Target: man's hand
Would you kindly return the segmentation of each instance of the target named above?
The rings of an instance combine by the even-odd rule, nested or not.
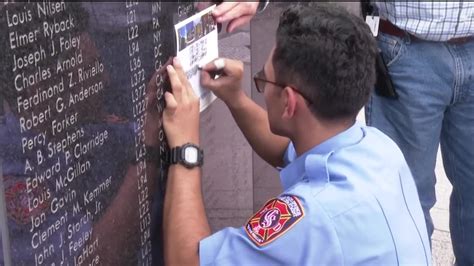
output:
[[[210,234],[210,228],[207,220],[203,201],[201,183],[201,170],[199,166],[189,169],[179,164],[172,164],[169,169],[163,212],[163,233],[165,265],[199,265],[199,242]],[[173,93],[165,92],[165,100],[167,105],[163,113],[164,128],[171,148],[191,142],[199,145],[199,100],[194,93],[178,60],[174,57],[173,66],[169,65],[167,69]]]
[[[228,105],[230,105],[242,96],[245,95],[241,88],[242,79],[243,73],[243,63],[240,61],[228,59],[220,58],[213,61],[203,66],[201,72],[201,85],[206,88],[212,91],[216,96],[222,100]],[[215,79],[212,78],[210,74],[214,72],[222,72],[219,78]],[[219,60],[223,62],[223,68],[219,69],[215,62]]]
[[[166,107],[163,113],[163,124],[170,148],[182,145],[189,142],[199,145],[199,98],[195,95],[191,86],[177,58],[173,58],[173,66],[169,65],[167,69],[171,84],[172,89],[172,93],[166,92],[164,96],[166,103]]]
[[[228,1],[224,1],[215,8],[212,13],[214,17],[218,23],[229,22],[227,28],[227,32],[231,32],[235,29],[249,22],[256,13],[259,3],[260,2],[250,2],[242,1],[244,2]]]

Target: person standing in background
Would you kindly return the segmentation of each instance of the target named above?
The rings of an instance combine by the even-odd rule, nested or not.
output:
[[[474,180],[474,3],[461,1],[436,2],[426,1],[415,2],[391,1],[375,3],[381,18],[377,40],[397,94],[399,98],[389,98],[373,94],[366,108],[366,118],[368,125],[378,128],[394,140],[400,147],[410,167],[416,182],[427,225],[429,235],[433,234],[434,226],[429,212],[436,202],[435,189],[436,178],[434,173],[438,144],[441,148],[445,171],[453,187],[450,203],[450,226],[452,242],[457,265],[474,265],[474,259]]]

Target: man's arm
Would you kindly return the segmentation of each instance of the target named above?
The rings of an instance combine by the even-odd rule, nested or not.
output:
[[[283,156],[290,139],[276,135],[271,132],[266,111],[247,96],[241,88],[241,83],[243,72],[243,64],[239,61],[227,59],[223,59],[224,63],[223,73],[218,79],[212,79],[209,73],[216,71],[216,65],[212,62],[203,67],[201,77],[201,84],[215,93],[215,95],[225,102],[232,114],[237,124],[252,147],[257,154],[266,161],[273,166],[283,166]]]
[[[170,265],[199,265],[199,256],[198,249],[200,240],[211,234],[205,211],[201,190],[201,169],[197,167],[188,169],[178,164],[170,166],[168,174],[167,188],[165,197],[163,225],[165,254],[165,264]],[[172,93],[165,92],[166,107],[163,113],[163,124],[170,148],[177,147],[189,142],[199,145],[199,100],[193,92],[192,88],[187,79],[180,64],[175,58],[172,65],[167,68],[172,88]]]

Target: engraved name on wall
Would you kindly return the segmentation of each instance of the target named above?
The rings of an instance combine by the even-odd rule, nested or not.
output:
[[[165,180],[165,169],[160,161],[150,161],[146,151],[153,143],[162,154],[167,148],[160,118],[164,107],[164,77],[159,72],[171,54],[172,38],[167,39],[167,28],[171,29],[171,15],[190,6],[170,3],[139,3],[135,0],[117,3],[82,3],[60,2],[10,3],[1,5],[1,25],[0,140],[5,204],[7,220],[9,247],[3,249],[0,261],[4,262],[4,252],[10,252],[11,264],[54,265],[153,264],[154,239],[159,239],[161,233],[153,225],[153,221],[160,217],[163,184]]]

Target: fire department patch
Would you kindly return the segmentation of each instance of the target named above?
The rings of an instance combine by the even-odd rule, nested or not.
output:
[[[33,189],[28,195],[26,182],[23,179],[23,177],[17,178],[13,176],[4,176],[5,193],[7,214],[15,223],[24,225],[29,222],[31,216],[35,217],[49,208],[50,204],[49,200],[43,196],[46,192],[46,188],[42,186],[39,186]],[[33,198],[37,199],[37,203],[33,203]],[[36,204],[35,208],[32,207]],[[41,202],[39,199],[41,196]]]
[[[247,234],[254,243],[259,246],[263,246],[271,242],[286,232],[294,225],[299,222],[304,215],[304,210],[298,199],[294,196],[284,195],[269,201],[252,217],[250,218],[245,227],[245,230]]]

